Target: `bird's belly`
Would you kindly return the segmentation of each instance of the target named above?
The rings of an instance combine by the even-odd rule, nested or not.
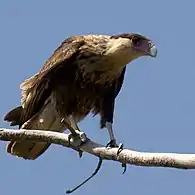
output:
[[[53,95],[54,103],[59,113],[63,116],[73,115],[77,118],[83,118],[87,115],[92,111],[93,112],[98,113],[98,111],[105,93],[107,93],[107,90],[112,86],[112,82],[114,78],[115,80],[115,75],[111,74],[108,74],[108,72],[98,72],[90,73],[83,75],[83,72],[82,72],[76,76],[75,74],[75,81],[72,83],[65,83],[60,86],[56,86],[58,87],[53,91]]]

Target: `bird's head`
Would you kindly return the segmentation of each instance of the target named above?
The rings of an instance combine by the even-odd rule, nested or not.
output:
[[[116,57],[115,59],[119,59],[116,61],[120,62],[119,61],[124,63],[126,64],[135,59],[140,57],[145,56],[156,57],[157,55],[157,49],[155,45],[154,45],[152,41],[144,36],[137,34],[123,34],[119,35],[111,36],[111,39],[109,48],[107,52],[107,54],[111,56]]]
[[[142,56],[147,56],[156,57],[157,55],[157,49],[156,47],[151,40],[141,35],[135,34],[131,34],[130,36],[129,34],[129,39],[131,43],[132,51],[137,54],[135,55]]]

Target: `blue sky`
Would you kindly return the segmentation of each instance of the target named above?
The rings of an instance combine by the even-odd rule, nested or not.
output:
[[[7,0],[0,2],[0,48],[1,58],[0,85],[1,93],[0,126],[8,129],[9,125],[2,120],[8,110],[20,104],[21,93],[19,86],[21,82],[38,71],[44,62],[64,39],[71,35],[95,33],[102,34],[116,34],[126,32],[134,32],[143,34],[151,38],[157,45],[159,51],[157,59],[144,57],[135,61],[128,66],[124,84],[116,103],[114,128],[118,142],[123,142],[126,147],[141,151],[160,152],[194,153],[195,149],[194,139],[195,133],[194,111],[195,107],[195,93],[194,89],[195,81],[195,65],[194,61],[195,41],[194,36],[195,32],[194,21],[195,16],[194,9],[195,4],[193,0],[170,1],[166,0],[162,1],[151,0],[133,1],[124,0],[116,1],[91,1],[87,0],[81,1],[70,1],[60,0],[56,1],[42,0],[26,1],[22,0],[14,1]],[[0,164],[1,180],[0,185],[1,193],[6,195],[17,194],[45,194],[49,195],[58,194],[64,194],[67,189],[73,187],[92,172],[98,160],[94,157],[86,154],[79,160],[77,153],[69,149],[54,145],[49,148],[37,161],[28,161],[6,154],[5,149],[6,142],[0,142]],[[194,170],[179,170],[167,168],[148,168],[132,166],[128,166],[128,170],[125,175],[121,174],[122,170],[119,163],[105,161],[99,174],[74,194],[117,194],[175,194],[179,195],[188,194],[194,194],[194,184],[195,174]],[[108,140],[107,130],[99,130],[99,117],[93,118],[89,116],[80,124],[80,128],[86,132],[88,136],[98,142],[106,144]]]

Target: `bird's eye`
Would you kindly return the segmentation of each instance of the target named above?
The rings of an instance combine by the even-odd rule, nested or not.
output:
[[[132,41],[135,46],[140,44],[140,38],[137,38],[137,37],[132,40]]]

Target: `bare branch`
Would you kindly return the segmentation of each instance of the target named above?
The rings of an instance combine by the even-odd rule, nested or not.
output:
[[[102,159],[118,161],[119,162],[124,163],[141,166],[170,167],[174,168],[187,169],[195,169],[195,154],[187,154],[165,153],[155,153],[139,152],[128,149],[124,149],[118,156],[117,153],[117,148],[108,149],[104,146],[97,143],[89,139],[86,143],[82,144],[83,145],[79,148],[83,151],[102,158]],[[77,151],[78,146],[80,145],[80,141],[71,141],[70,146],[68,139],[68,134],[53,132],[49,131],[33,130],[18,130],[4,129],[0,129],[0,140],[5,141],[15,140],[16,141],[23,140],[42,141],[46,142],[60,145],[71,148]]]

